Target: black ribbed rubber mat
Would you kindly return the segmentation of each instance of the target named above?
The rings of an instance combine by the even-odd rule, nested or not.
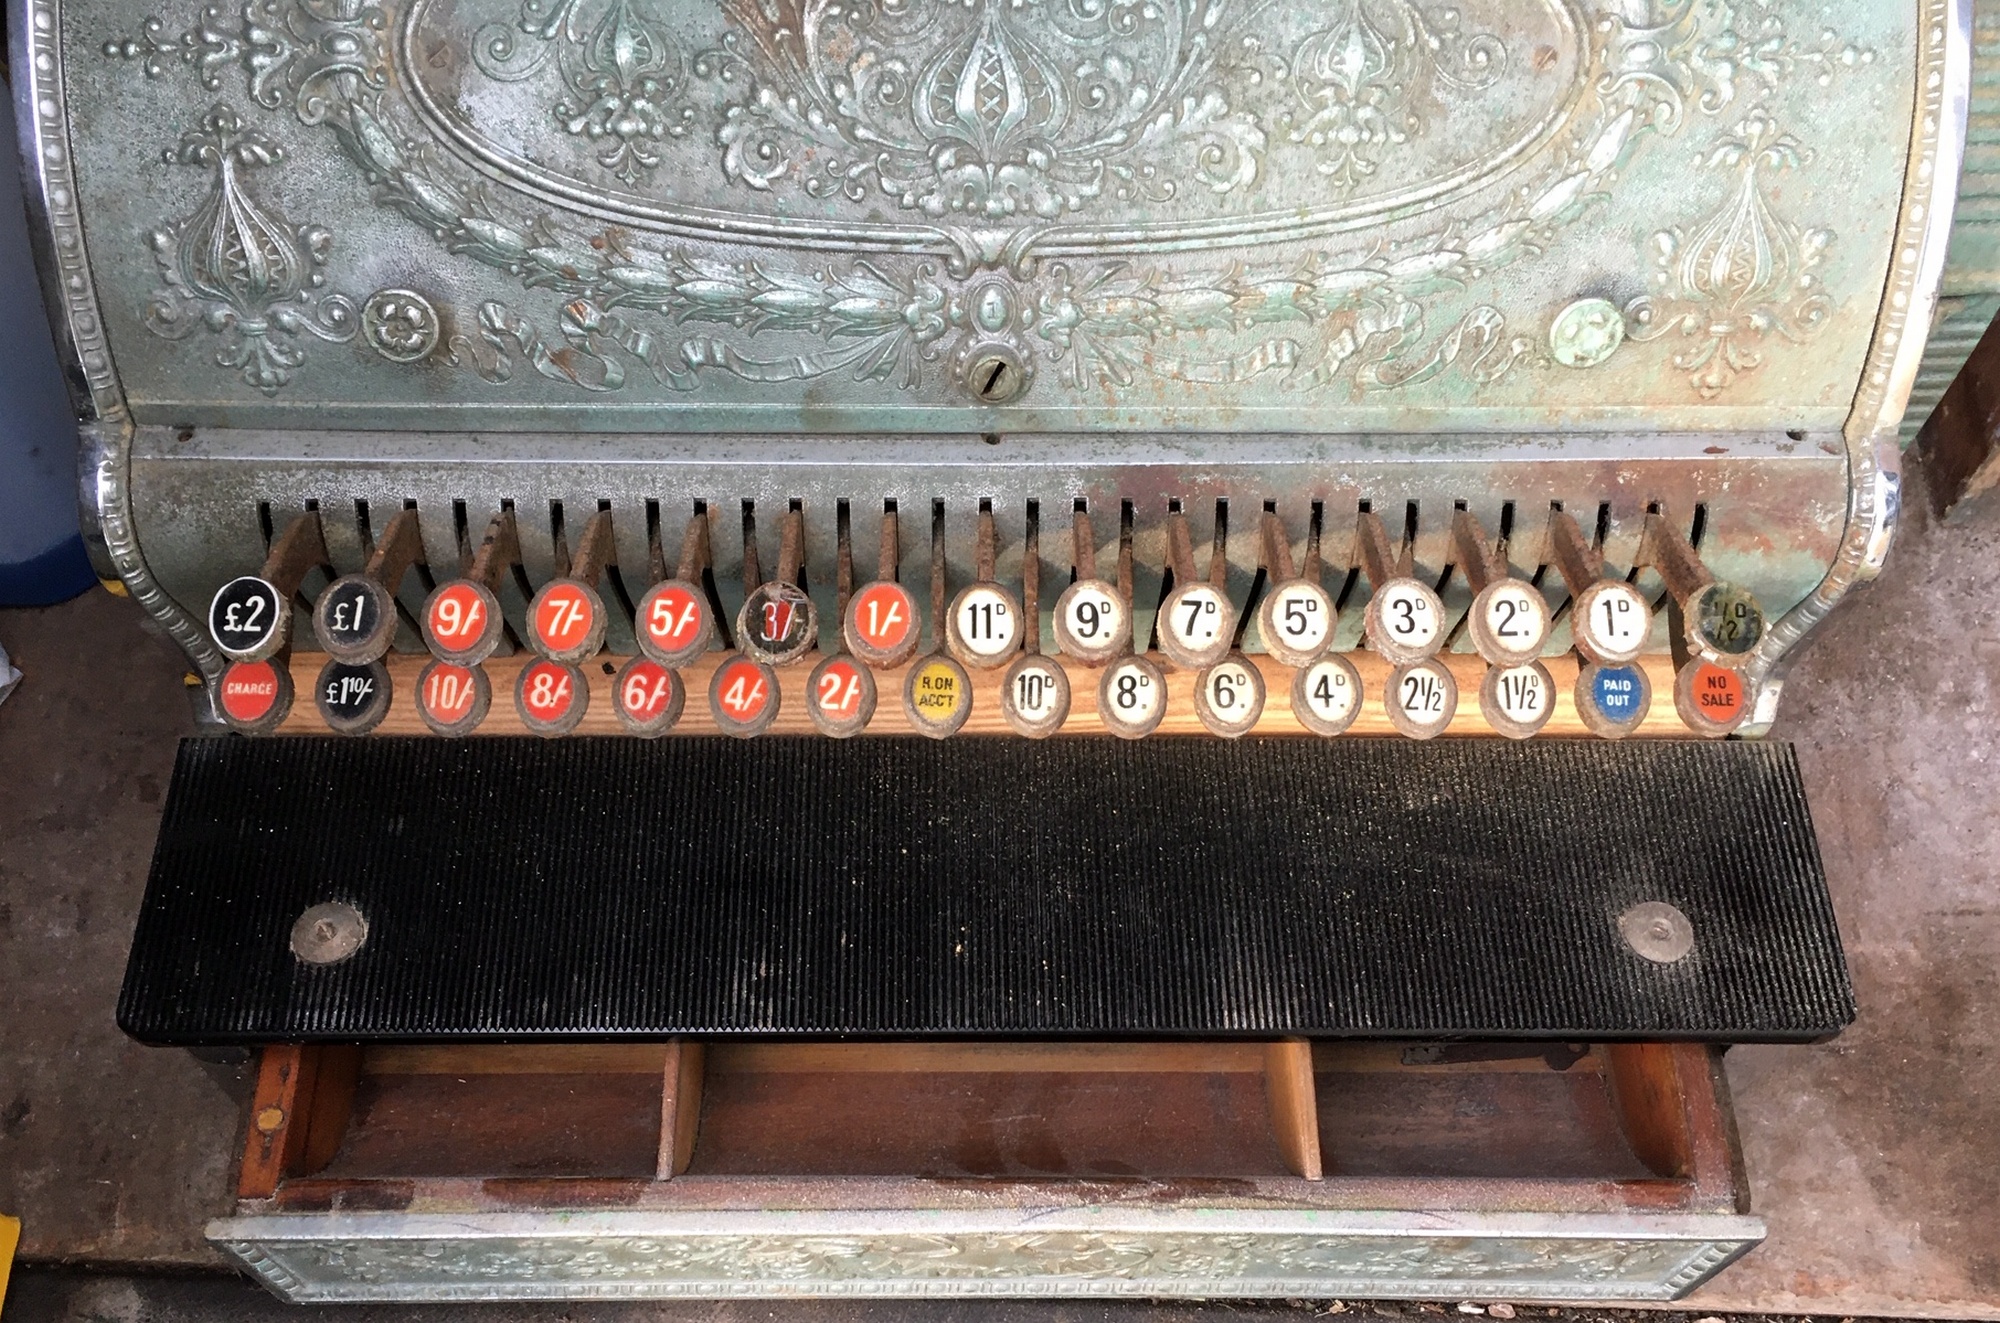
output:
[[[1773,743],[1300,739],[960,739],[201,739],[182,744],[119,1008],[127,1032],[152,1042],[740,1035],[1318,1035],[1805,1040],[1831,1035],[1853,1018],[1852,996],[1792,749]],[[309,905],[350,902],[367,918],[367,941],[346,963],[309,967],[290,952],[290,928]],[[1692,920],[1694,950],[1672,965],[1643,960],[1620,937],[1618,915],[1643,901],[1671,902]]]

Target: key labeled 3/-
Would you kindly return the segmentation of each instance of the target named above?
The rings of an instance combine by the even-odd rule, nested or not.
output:
[[[738,636],[743,652],[755,660],[774,666],[795,663],[816,644],[818,633],[816,611],[810,596],[790,582],[779,580],[761,584],[747,596],[738,617]]]
[[[420,717],[433,732],[445,736],[463,736],[475,730],[488,714],[491,697],[490,681],[482,667],[469,667],[434,659],[420,673],[417,685],[417,704]]]

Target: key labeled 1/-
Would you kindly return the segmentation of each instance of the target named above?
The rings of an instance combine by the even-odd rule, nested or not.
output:
[[[1067,718],[1071,702],[1071,691],[1066,669],[1053,658],[1031,653],[1018,658],[1010,667],[1002,681],[1001,704],[1003,715],[1013,730],[1029,738],[1044,738],[1056,732]]]
[[[490,681],[482,667],[469,667],[434,659],[424,667],[417,681],[417,704],[420,717],[434,733],[449,737],[467,736],[480,725],[488,714],[491,698]]]
[[[885,580],[864,585],[850,600],[843,624],[843,640],[848,650],[871,667],[884,668],[900,665],[913,655],[919,644],[920,632],[916,602],[912,594],[898,583]]]
[[[813,669],[808,682],[808,713],[817,729],[833,738],[846,738],[861,733],[873,717],[877,700],[877,690],[873,674],[852,657],[836,654],[825,658]]]
[[[709,693],[711,712],[718,727],[723,733],[741,738],[749,738],[763,733],[776,720],[780,710],[781,698],[776,672],[767,664],[739,654],[718,667],[711,679]]]
[[[1292,687],[1291,703],[1295,717],[1312,733],[1328,737],[1340,735],[1350,728],[1360,713],[1364,692],[1359,672],[1344,656],[1329,655],[1296,672]]]
[[[1386,713],[1395,728],[1410,739],[1427,740],[1444,732],[1457,712],[1458,694],[1455,678],[1441,661],[1431,658],[1413,664],[1398,667],[1391,673],[1384,696]]]
[[[1481,685],[1480,700],[1482,715],[1495,730],[1509,738],[1525,739],[1539,732],[1553,715],[1555,688],[1552,678],[1542,663],[1536,661],[1514,666],[1489,666]]]
[[[270,661],[231,662],[218,685],[218,706],[227,724],[233,729],[246,734],[260,734],[275,729],[288,714],[294,697],[292,682],[287,668]]]
[[[373,730],[387,715],[391,700],[391,679],[386,666],[378,660],[363,664],[329,661],[322,669],[315,684],[315,706],[329,729],[341,734],[360,735]]]
[[[524,667],[517,678],[515,696],[517,712],[524,725],[533,733],[548,738],[567,735],[581,723],[588,709],[589,693],[584,674],[574,665],[541,658]]]
[[[613,710],[622,727],[629,733],[644,738],[656,738],[671,730],[683,712],[686,688],[678,673],[647,657],[629,658],[613,679]]]

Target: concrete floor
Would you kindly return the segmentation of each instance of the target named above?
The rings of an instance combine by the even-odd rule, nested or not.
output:
[[[1792,676],[1777,736],[1797,742],[1862,1008],[1857,1025],[1824,1046],[1738,1048],[1728,1060],[1755,1207],[1771,1223],[1770,1241],[1688,1302],[1697,1310],[2000,1318],[2000,1057],[2000,912],[1996,698],[2000,693],[2000,500],[1948,526],[1931,525],[1914,495],[1887,574],[1833,617]],[[177,737],[189,729],[179,656],[130,603],[97,593],[51,610],[0,612],[0,639],[27,678],[0,710],[0,1147],[0,1209],[25,1218],[22,1258],[30,1263],[88,1265],[111,1275],[28,1271],[5,1317],[113,1321],[271,1316],[249,1285],[223,1279],[122,1276],[136,1270],[221,1268],[200,1237],[203,1221],[226,1210],[247,1075],[127,1041],[113,1025],[113,1005]],[[469,1310],[482,1319],[683,1317],[708,1319],[968,1313],[971,1307],[716,1305]],[[1114,1320],[1130,1306],[1038,1306],[1034,1316]],[[403,1319],[412,1311],[356,1308],[341,1318]],[[1421,1317],[1412,1305],[1380,1316]]]

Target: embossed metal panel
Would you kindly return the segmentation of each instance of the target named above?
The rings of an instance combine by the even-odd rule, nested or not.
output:
[[[724,0],[67,0],[58,16],[77,185],[105,330],[136,420],[166,424],[717,430],[1415,429],[1838,428],[1848,417],[1885,294],[1919,79],[1919,7],[1581,0],[1360,0],[1316,6],[1265,0]]]

